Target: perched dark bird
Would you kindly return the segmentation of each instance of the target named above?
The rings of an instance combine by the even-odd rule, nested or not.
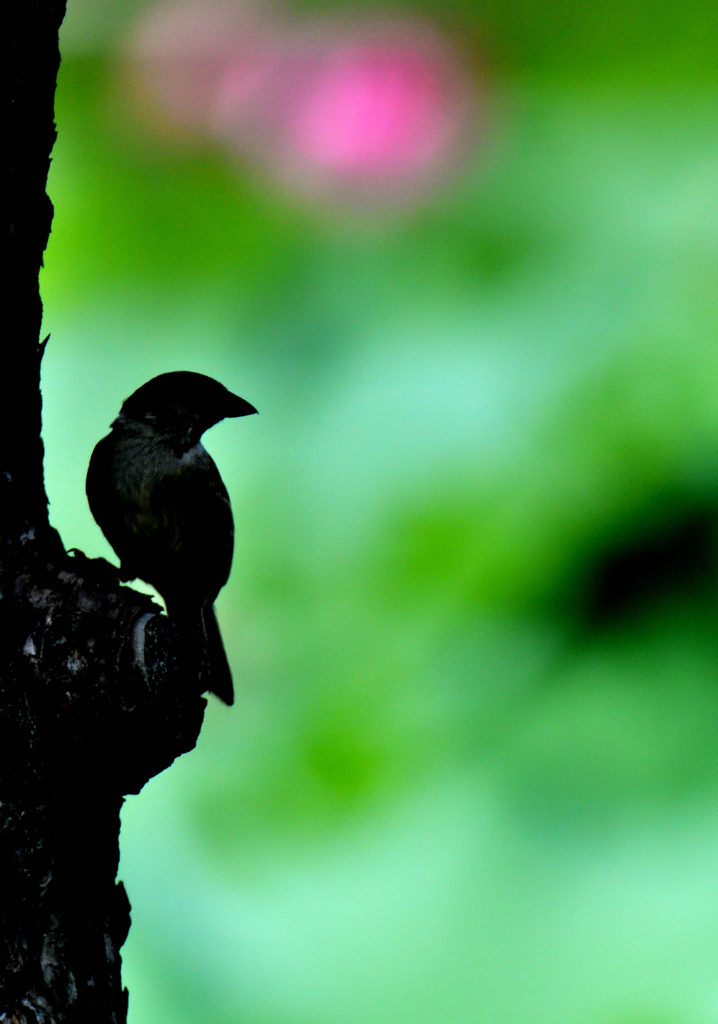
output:
[[[200,442],[203,432],[224,418],[243,416],[258,412],[253,406],[207,375],[183,371],[161,374],[143,385],[125,401],[108,434],[95,446],[88,469],[86,490],[91,512],[120,560],[120,576],[126,580],[140,578],[153,585],[163,597],[182,643],[198,651],[202,639],[208,651],[210,690],[228,704],[233,704],[233,683],[212,603],[229,577],[235,533],[229,497],[215,463]]]

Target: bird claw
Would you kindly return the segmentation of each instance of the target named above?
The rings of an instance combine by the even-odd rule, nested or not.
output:
[[[71,548],[66,552],[72,556],[73,566],[73,571],[78,572],[88,579],[93,579],[106,586],[117,587],[119,576],[116,567],[105,558],[90,558],[79,548]]]

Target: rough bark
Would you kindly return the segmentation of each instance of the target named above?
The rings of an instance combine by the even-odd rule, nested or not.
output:
[[[124,793],[133,793],[197,741],[205,704],[199,691],[208,685],[178,672],[171,624],[150,599],[121,585],[109,563],[67,553],[48,520],[42,465],[39,331],[42,313],[37,278],[51,225],[52,208],[45,189],[55,131],[53,109],[55,82],[59,61],[58,36],[65,0],[10,0],[4,11],[6,202],[2,236],[6,257],[5,342],[0,373],[0,1023],[125,1022],[128,997],[121,984],[119,951],[129,929],[129,904],[122,885],[116,883],[120,810]]]

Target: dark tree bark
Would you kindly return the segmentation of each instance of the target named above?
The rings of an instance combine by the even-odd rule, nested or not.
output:
[[[121,586],[109,563],[68,554],[49,523],[42,465],[39,331],[42,312],[37,279],[51,225],[52,206],[44,190],[55,133],[53,106],[56,75],[59,63],[58,35],[65,0],[9,0],[2,14],[6,151],[5,220],[2,231],[8,289],[4,309],[5,342],[0,380],[0,1023],[32,1024],[125,1022],[128,996],[121,986],[119,950],[129,929],[129,905],[122,885],[115,883],[118,861],[119,814],[124,794],[137,792],[147,780],[195,744],[204,712],[207,680],[188,679],[177,670],[171,624],[149,598]]]

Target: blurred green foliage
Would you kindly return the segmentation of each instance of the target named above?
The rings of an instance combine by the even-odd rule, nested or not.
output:
[[[253,423],[223,424],[207,438],[232,494],[237,522],[236,564],[219,609],[240,692],[236,709],[210,706],[200,745],[125,806],[122,874],[132,898],[134,924],[125,955],[132,1024],[195,1021],[253,1024],[711,1024],[718,1013],[718,595],[716,568],[718,504],[718,149],[717,12],[706,4],[532,2],[416,6],[462,41],[486,81],[486,129],[474,160],[422,206],[370,217],[295,197],[253,167],[230,163],[220,151],[154,135],[131,104],[117,44],[122,19],[113,5],[96,5],[94,52],[80,45],[89,7],[72,1],[57,103],[59,134],[50,181],[57,214],[42,283],[51,343],[43,366],[48,485],[52,516],[67,545],[111,556],[84,504],[83,478],[90,451],[126,395],[154,373],[181,367],[214,374],[261,408]],[[324,4],[296,9],[346,14],[376,7]]]

